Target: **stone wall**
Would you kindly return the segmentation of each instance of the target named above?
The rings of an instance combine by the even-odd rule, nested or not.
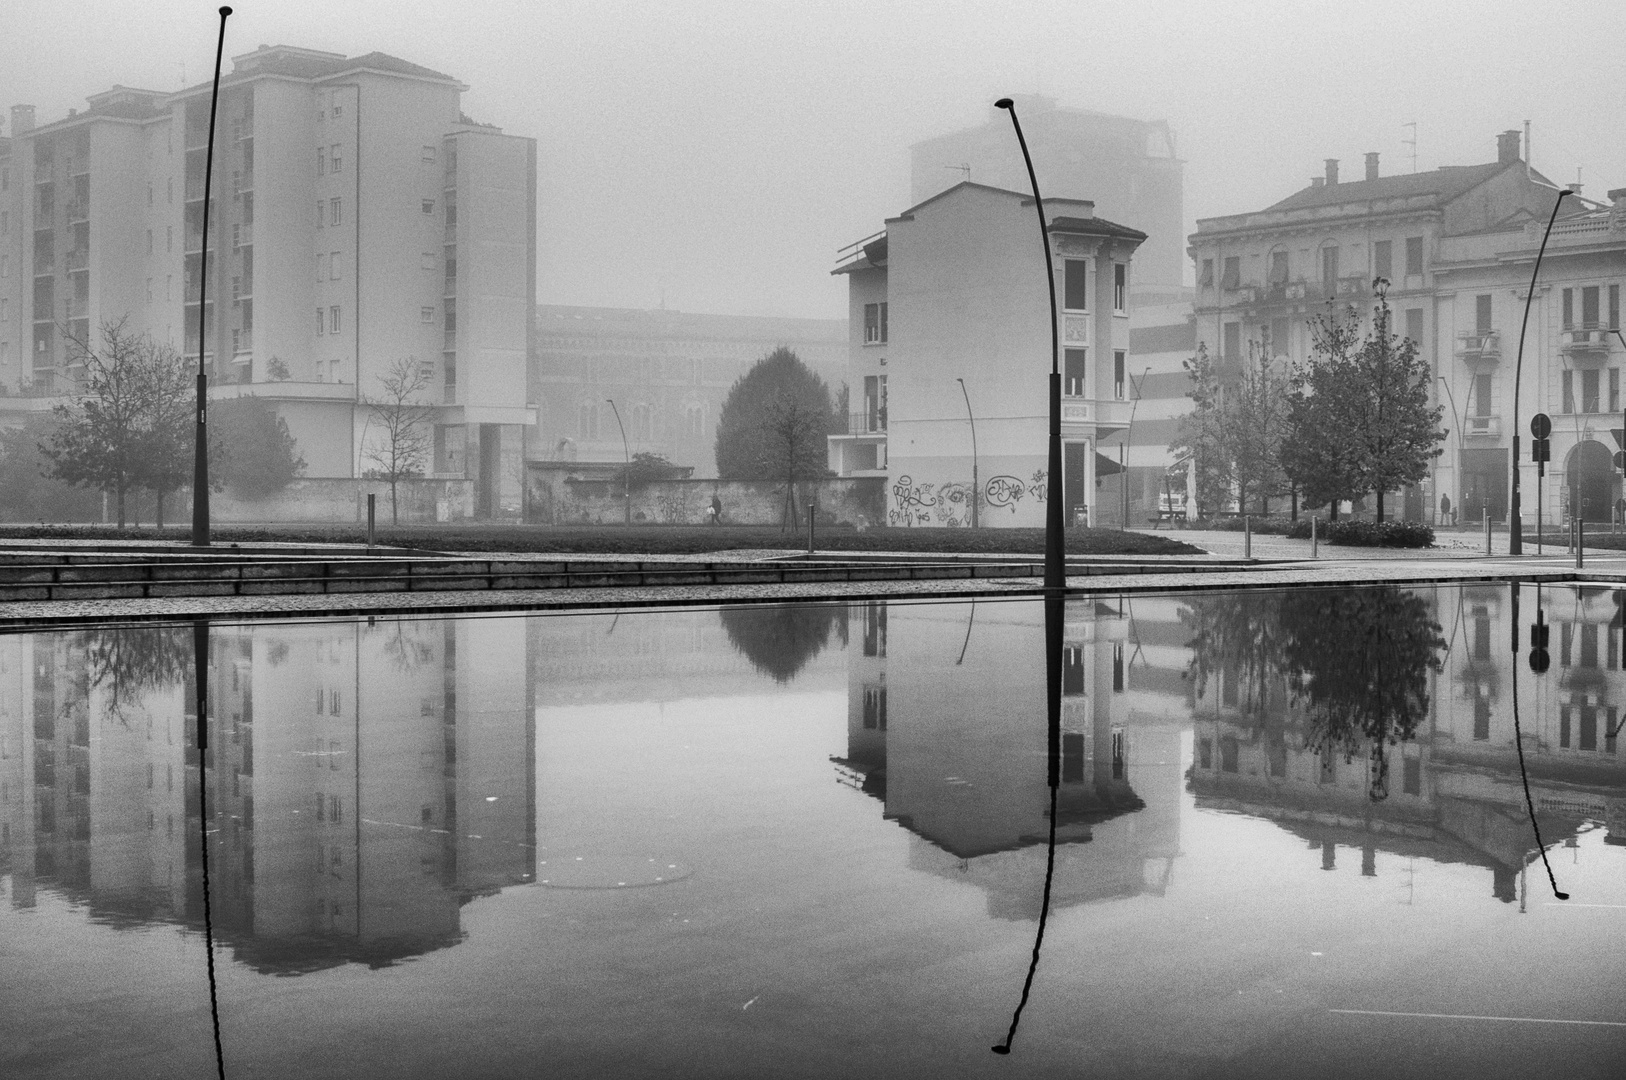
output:
[[[633,524],[708,524],[708,510],[714,496],[722,502],[721,524],[780,525],[784,510],[784,484],[767,481],[737,481],[678,479],[635,485],[627,494],[618,480],[572,478],[558,470],[530,469],[527,478],[527,522],[544,524],[621,524],[630,515]],[[883,477],[832,478],[796,484],[797,525],[805,524],[808,498],[815,499],[819,523],[866,527],[884,524]]]
[[[376,494],[376,520],[383,525],[392,521],[389,483],[378,480],[334,478],[296,479],[279,494],[264,500],[243,500],[232,495],[230,491],[211,493],[211,518],[217,522],[366,523],[366,494]],[[467,479],[416,479],[398,483],[399,519],[403,523],[457,522],[474,518],[474,482]]]

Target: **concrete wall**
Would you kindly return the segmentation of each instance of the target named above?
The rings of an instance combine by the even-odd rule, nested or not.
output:
[[[783,485],[769,481],[730,481],[679,479],[634,486],[630,491],[631,517],[633,524],[708,524],[707,511],[714,495],[722,501],[722,524],[780,525],[784,499]],[[621,524],[626,518],[623,486],[616,480],[574,480],[557,472],[532,469],[527,476],[527,521],[546,524]],[[810,481],[797,485],[798,524],[804,525],[808,495],[815,497],[819,522],[867,526],[886,523],[882,498],[883,478],[853,478]]]
[[[238,499],[228,491],[211,495],[212,518],[218,522],[291,522],[366,523],[366,494],[377,494],[377,521],[387,524],[391,519],[389,485],[383,481],[339,479],[298,479],[273,498],[255,501]],[[460,479],[420,479],[400,482],[397,489],[401,523],[452,522],[470,520],[474,515],[473,481]]]

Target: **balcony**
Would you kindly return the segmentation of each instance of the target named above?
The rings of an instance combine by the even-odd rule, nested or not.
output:
[[[1492,330],[1459,331],[1455,341],[1454,353],[1457,359],[1472,364],[1493,364],[1499,361],[1500,355],[1499,332]]]
[[[1132,414],[1133,402],[1127,400],[1064,398],[1062,404],[1062,424],[1091,424],[1104,428],[1123,428],[1128,426]]]
[[[1563,329],[1560,333],[1560,352],[1574,363],[1583,364],[1600,364],[1607,359],[1615,339],[1616,331],[1596,324],[1582,324],[1577,327]]]
[[[1365,296],[1369,292],[1370,284],[1364,276],[1346,276],[1338,278],[1335,284],[1335,291],[1331,294],[1341,298]]]
[[[863,412],[851,413],[846,418],[845,428],[840,434],[855,435],[885,433],[887,429],[887,414],[885,408],[878,408]]]
[[[1465,419],[1465,438],[1476,438],[1499,439],[1501,435],[1500,416],[1470,416]]]

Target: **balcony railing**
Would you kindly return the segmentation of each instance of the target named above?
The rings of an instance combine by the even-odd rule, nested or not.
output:
[[[850,413],[846,418],[846,424],[844,434],[853,435],[886,433],[887,427],[887,414],[885,408],[864,412]]]
[[[1584,323],[1578,326],[1564,329],[1560,332],[1560,351],[1573,359],[1601,359],[1607,356],[1615,340],[1615,330],[1596,324]]]
[[[1466,437],[1495,438],[1500,438],[1500,416],[1471,416],[1466,418]]]
[[[1469,362],[1496,362],[1500,356],[1500,346],[1499,333],[1493,330],[1474,330],[1458,332],[1455,348],[1456,358]]]

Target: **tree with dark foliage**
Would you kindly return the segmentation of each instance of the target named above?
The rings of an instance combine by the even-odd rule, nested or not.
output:
[[[736,381],[723,404],[718,420],[715,450],[719,478],[785,481],[786,524],[795,524],[795,482],[826,476],[828,456],[826,438],[835,420],[828,386],[789,349],[782,346],[767,355]]]

